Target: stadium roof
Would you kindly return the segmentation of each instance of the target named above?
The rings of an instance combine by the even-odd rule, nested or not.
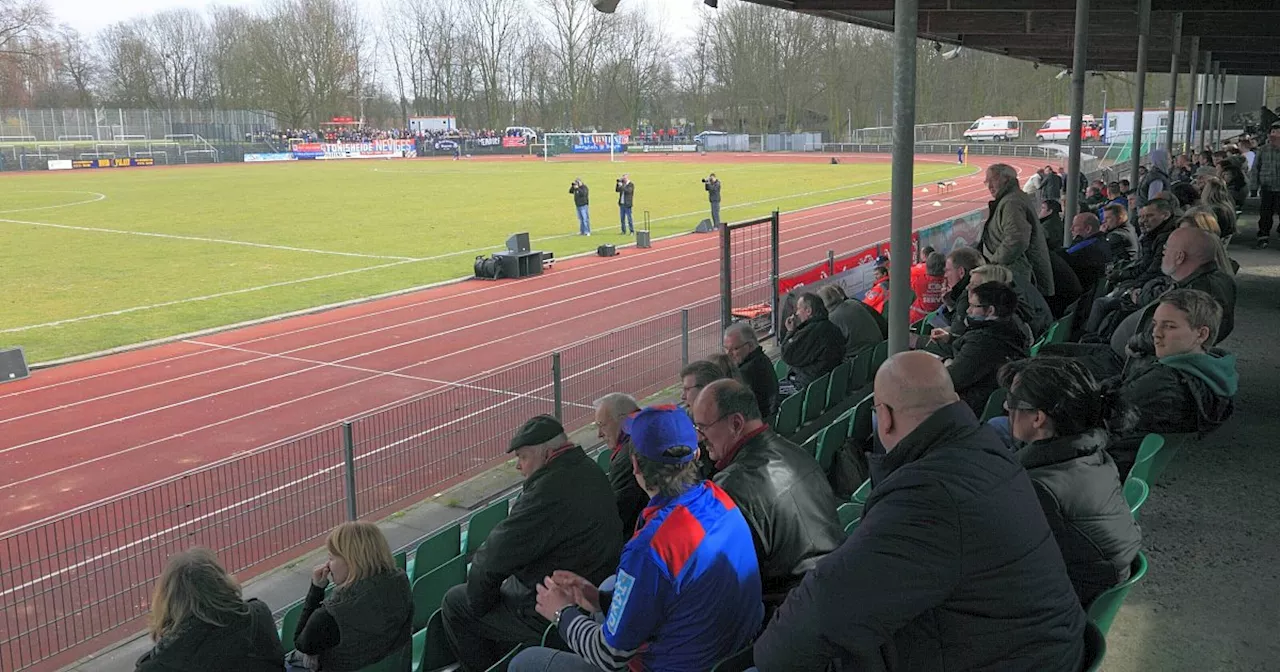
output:
[[[1072,64],[1075,1],[1069,0],[919,0],[919,37],[1064,68]],[[1168,72],[1174,41],[1175,13],[1183,13],[1182,40],[1179,69],[1188,73],[1191,37],[1200,36],[1201,62],[1205,50],[1211,50],[1213,61],[1222,63],[1224,73],[1242,75],[1280,75],[1280,57],[1276,56],[1280,38],[1280,3],[1273,0],[1152,0],[1148,63],[1149,72]],[[1090,5],[1088,69],[1099,71],[1134,71],[1137,67],[1137,22],[1138,0],[1095,0]],[[894,0],[746,0],[753,3],[802,12],[880,29],[892,30]]]

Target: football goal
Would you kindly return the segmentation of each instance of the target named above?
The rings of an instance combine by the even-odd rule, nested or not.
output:
[[[625,151],[625,147],[619,135],[614,133],[546,133],[543,137],[543,151],[544,161],[550,161],[559,157],[571,158],[575,155],[608,155],[610,161],[620,161]]]

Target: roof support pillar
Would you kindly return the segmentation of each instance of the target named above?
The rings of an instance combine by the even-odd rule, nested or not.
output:
[[[914,189],[914,164],[917,72],[918,0],[895,0],[894,32],[893,127],[892,133],[893,147],[891,178],[890,284],[888,345],[890,355],[908,350],[909,314],[910,302],[905,300],[910,294],[911,243]]]
[[[1186,115],[1186,130],[1182,144],[1184,152],[1194,155],[1194,136],[1198,89],[1198,76],[1200,37],[1196,36],[1191,39],[1191,49],[1188,62],[1190,68],[1189,91],[1189,102]]]
[[[1167,138],[1165,146],[1170,157],[1174,154],[1175,147],[1177,98],[1179,79],[1179,61],[1182,39],[1182,32],[1183,14],[1179,12],[1174,14],[1173,39],[1170,74],[1170,86],[1167,127]]]
[[[1064,188],[1065,202],[1063,211],[1066,224],[1063,228],[1064,247],[1071,244],[1071,222],[1080,210],[1079,203],[1081,196],[1078,186],[1080,184],[1083,119],[1085,104],[1085,86],[1087,77],[1088,35],[1090,0],[1076,0],[1072,74],[1071,83],[1071,130],[1068,144],[1069,150],[1067,169]]]
[[[1217,121],[1217,132],[1215,148],[1220,148],[1224,139],[1225,97],[1226,73],[1225,74],[1224,67],[1220,61],[1217,67],[1217,72],[1219,79],[1219,97]]]
[[[1217,145],[1216,132],[1220,110],[1219,104],[1221,93],[1219,86],[1220,80],[1219,76],[1220,64],[1216,62],[1211,64],[1209,72],[1211,81],[1212,93],[1210,113],[1208,117],[1208,125],[1206,129],[1206,146],[1211,152],[1215,150]]]
[[[1212,67],[1212,50],[1205,50],[1203,57],[1204,73],[1201,78],[1202,93],[1204,94],[1204,100],[1200,107],[1197,124],[1198,130],[1195,145],[1195,153],[1199,154],[1207,145],[1206,129],[1208,128],[1208,118],[1210,114],[1211,93],[1210,78]]]
[[[1135,81],[1136,90],[1135,95],[1131,165],[1129,175],[1133,187],[1138,187],[1138,172],[1143,152],[1143,147],[1145,100],[1145,90],[1150,29],[1151,0],[1140,0],[1138,14],[1138,43],[1137,66]],[[1140,196],[1137,200],[1145,203],[1145,197]]]

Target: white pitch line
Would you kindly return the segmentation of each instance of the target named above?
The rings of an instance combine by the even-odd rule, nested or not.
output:
[[[83,191],[39,190],[28,190],[15,193],[61,193],[84,194],[90,194],[96,197],[86,200],[61,204],[4,210],[0,210],[0,214],[4,214],[62,208],[97,202],[108,199],[106,195],[97,192]]]

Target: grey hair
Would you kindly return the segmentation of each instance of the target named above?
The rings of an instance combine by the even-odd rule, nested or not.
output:
[[[595,401],[594,406],[597,411],[604,407],[611,418],[616,419],[620,419],[633,412],[640,410],[638,403],[632,396],[624,393],[610,393]]]
[[[758,345],[758,338],[754,330],[748,322],[740,321],[732,324],[726,328],[724,333],[726,336],[730,334],[737,334],[744,344],[751,345]]]
[[[1013,273],[1008,267],[997,264],[987,264],[971,270],[969,274],[981,276],[985,282],[996,282],[1007,285],[1012,284],[1014,277]]]
[[[1017,180],[1017,171],[1011,165],[1000,163],[989,165],[988,169],[988,173],[998,176],[1007,181],[1010,180]]]

